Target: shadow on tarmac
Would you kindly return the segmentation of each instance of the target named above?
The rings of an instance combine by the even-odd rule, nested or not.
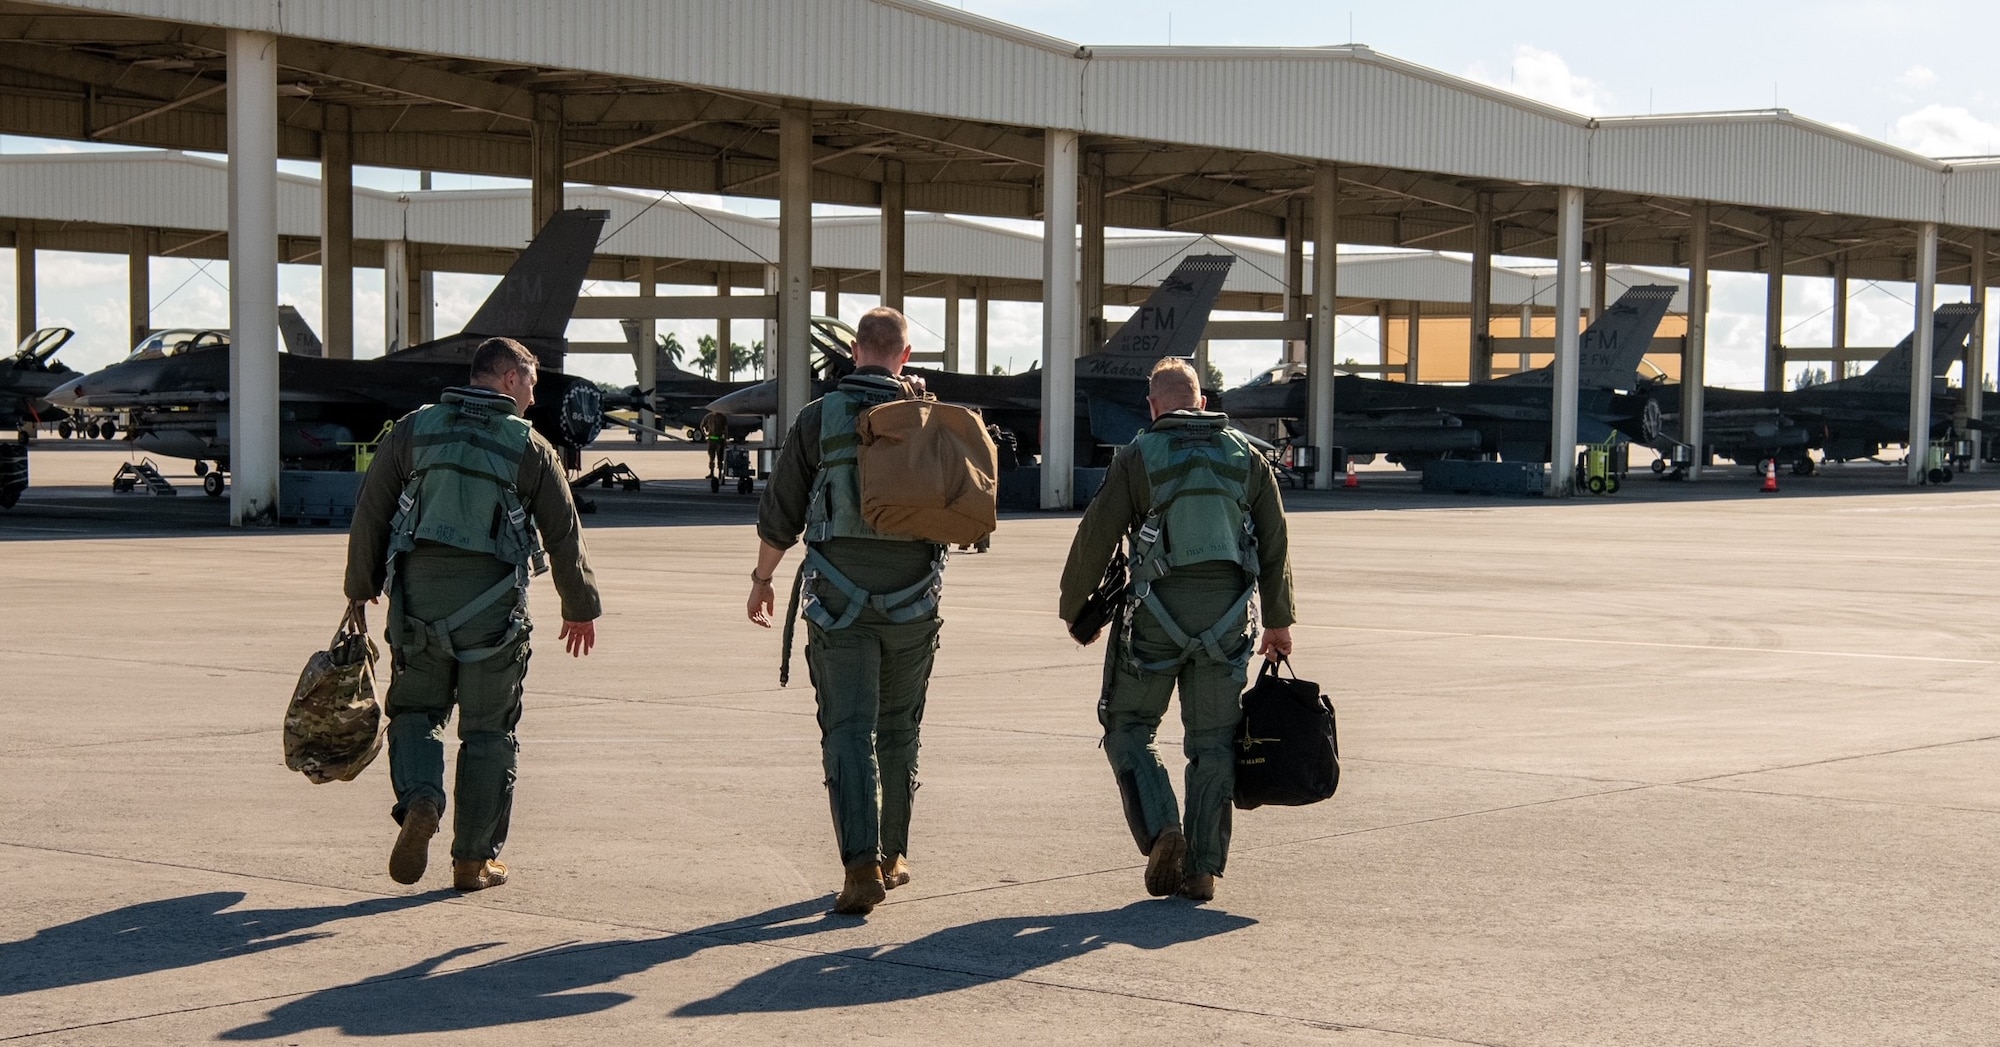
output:
[[[331,936],[332,932],[307,930],[330,922],[397,911],[452,897],[446,890],[407,897],[369,899],[344,905],[282,909],[233,909],[246,894],[227,890],[142,903],[38,931],[30,938],[0,944],[0,997],[178,969],[273,950]]]
[[[926,997],[1007,979],[1116,944],[1154,950],[1229,933],[1254,925],[1256,920],[1226,912],[1172,902],[1142,901],[1118,909],[1058,915],[997,918],[944,929],[902,945],[803,957],[755,975],[716,996],[687,1004],[671,1012],[680,1017],[803,1011],[878,1004]]]
[[[658,938],[565,945],[501,958],[488,963],[442,971],[444,965],[500,946],[500,942],[458,947],[386,974],[316,992],[276,1007],[263,1020],[227,1031],[219,1038],[234,1041],[289,1037],[324,1028],[350,1036],[420,1035],[488,1028],[582,1016],[609,1010],[634,998],[602,986],[725,945],[772,943],[854,925],[851,920],[828,913],[829,897],[774,908],[753,916]],[[805,956],[751,977],[713,997],[684,1005],[672,1013],[681,1017],[807,1010],[914,999],[1001,980],[1118,943],[1153,950],[1254,925],[1250,918],[1173,903],[1140,902],[1118,910],[982,921],[937,932],[906,944]]]

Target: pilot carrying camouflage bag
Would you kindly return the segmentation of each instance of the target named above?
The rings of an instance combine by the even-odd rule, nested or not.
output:
[[[1333,796],[1339,783],[1338,747],[1334,708],[1315,682],[1280,676],[1279,667],[1291,668],[1287,659],[1265,660],[1254,685],[1242,696],[1243,715],[1235,744],[1235,781],[1233,799],[1236,809],[1249,810],[1264,805],[1294,806],[1312,804]]]
[[[382,746],[386,720],[376,694],[374,667],[378,652],[368,636],[358,610],[351,609],[342,621],[328,649],[312,653],[298,681],[283,721],[283,744],[287,768],[301,772],[315,784],[353,780],[376,757]]]
[[[884,535],[913,538],[946,545],[971,545],[989,536],[997,527],[998,452],[977,411],[924,398],[891,400],[865,409],[857,418],[857,465],[861,515],[868,527]]]

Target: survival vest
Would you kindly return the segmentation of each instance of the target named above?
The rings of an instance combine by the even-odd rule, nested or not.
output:
[[[926,618],[936,611],[941,592],[946,546],[934,542],[932,569],[914,584],[890,593],[869,593],[844,575],[817,547],[835,537],[912,543],[921,539],[880,533],[869,527],[862,515],[859,477],[857,421],[862,412],[876,405],[910,397],[908,385],[892,375],[850,374],[820,400],[819,468],[813,479],[804,535],[805,554],[794,583],[786,624],[780,673],[780,685],[787,684],[796,620],[800,615],[824,629],[837,630],[851,626],[865,609],[874,609],[896,624]],[[823,580],[846,600],[843,612],[836,616],[822,605],[814,588]]]
[[[1227,427],[1227,419],[1216,414],[1141,434],[1134,442],[1147,473],[1152,498],[1145,517],[1129,537],[1131,573],[1130,602],[1125,618],[1126,653],[1134,666],[1150,671],[1164,671],[1200,648],[1217,661],[1246,664],[1250,653],[1246,643],[1235,652],[1224,651],[1223,640],[1242,635],[1254,623],[1253,597],[1261,570],[1253,521],[1248,508],[1248,479],[1258,454],[1241,435]],[[1245,588],[1219,619],[1198,631],[1174,619],[1153,590],[1153,583],[1178,567],[1217,561],[1236,564],[1246,574]],[[1182,650],[1177,658],[1153,663],[1139,661],[1129,640],[1137,608],[1144,608]]]
[[[403,615],[403,642],[415,651],[435,643],[461,663],[482,661],[510,645],[526,626],[525,605],[529,579],[547,570],[546,558],[514,484],[531,444],[531,425],[512,411],[513,402],[502,395],[475,388],[447,389],[441,403],[416,411],[408,420],[413,472],[399,497],[388,547],[388,586],[398,605],[408,606],[395,592],[398,559],[423,540],[491,555],[516,569],[449,617],[429,622]],[[515,609],[506,634],[492,646],[463,651],[455,649],[449,635],[512,590],[516,596]]]

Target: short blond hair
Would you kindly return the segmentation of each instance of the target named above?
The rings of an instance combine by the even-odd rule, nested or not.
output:
[[[1202,396],[1199,380],[1193,368],[1186,359],[1167,356],[1154,365],[1149,375],[1149,394],[1159,405],[1172,409],[1188,409],[1197,407]]]

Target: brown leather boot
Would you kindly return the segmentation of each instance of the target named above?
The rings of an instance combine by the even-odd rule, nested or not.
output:
[[[1170,826],[1158,835],[1149,850],[1145,878],[1147,889],[1152,897],[1165,897],[1173,894],[1181,887],[1183,878],[1182,868],[1187,849],[1185,836],[1179,826]]]
[[[429,843],[438,830],[442,814],[441,806],[432,798],[425,796],[413,800],[406,808],[401,827],[389,860],[389,874],[395,882],[408,885],[421,881],[427,867]]]
[[[1180,887],[1178,892],[1181,897],[1198,902],[1212,901],[1215,896],[1215,884],[1216,878],[1213,874],[1199,873],[1188,875]]]
[[[910,868],[905,856],[898,855],[883,862],[882,875],[884,889],[892,889],[907,884],[910,880]]]
[[[501,885],[507,881],[508,871],[506,864],[494,859],[484,860],[460,860],[454,859],[454,889],[463,892],[471,892]]]
[[[845,915],[866,915],[887,896],[883,879],[881,863],[873,858],[854,862],[846,867],[844,886],[836,897],[833,912]]]

